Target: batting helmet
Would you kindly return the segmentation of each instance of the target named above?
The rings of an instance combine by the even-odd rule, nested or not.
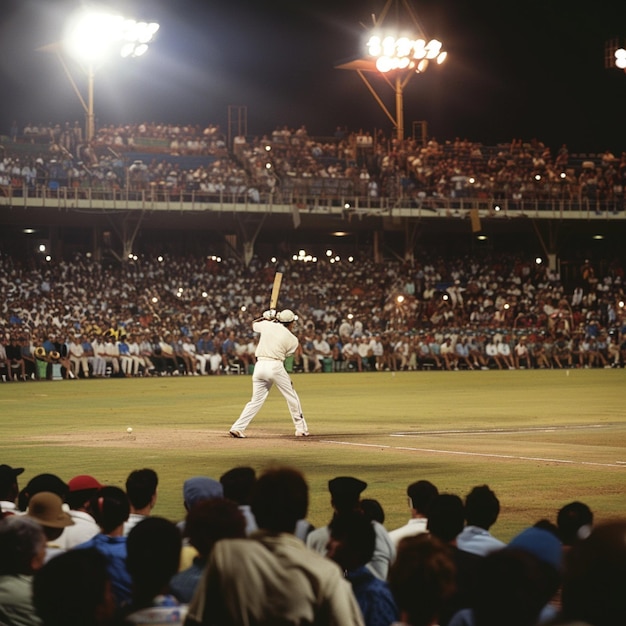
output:
[[[279,322],[284,323],[289,323],[297,320],[299,318],[289,309],[285,309],[277,313],[276,318]]]

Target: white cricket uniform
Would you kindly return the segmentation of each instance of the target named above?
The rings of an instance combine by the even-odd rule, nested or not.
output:
[[[289,376],[284,367],[284,361],[287,356],[294,354],[298,347],[298,340],[287,327],[278,322],[266,320],[253,322],[253,330],[261,335],[255,351],[256,361],[253,376],[253,390],[251,400],[247,403],[238,419],[231,427],[231,431],[244,431],[261,408],[266,399],[273,384],[278,388],[285,398],[297,433],[308,433],[308,428],[302,413],[300,401]]]

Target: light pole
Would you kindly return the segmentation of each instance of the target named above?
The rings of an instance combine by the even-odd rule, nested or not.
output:
[[[82,10],[69,20],[61,46],[55,44],[42,48],[42,50],[53,50],[57,55],[72,86],[85,112],[86,120],[86,138],[88,142],[94,138],[95,131],[94,88],[96,67],[102,65],[107,59],[116,53],[123,57],[138,57],[145,54],[159,29],[159,24],[155,23],[140,22],[110,13]],[[84,99],[68,67],[61,50],[77,61],[87,76],[87,100]]]
[[[358,59],[338,65],[336,69],[346,69],[356,71],[370,91],[383,111],[395,126],[398,140],[404,140],[404,90],[413,76],[424,72],[431,63],[439,65],[445,61],[447,54],[443,49],[443,45],[439,40],[427,38],[408,0],[387,0],[379,18],[373,17],[374,27],[366,44],[366,55]],[[395,96],[395,118],[365,74],[381,76],[392,89]],[[396,23],[390,26],[386,21],[392,5],[396,5]],[[400,15],[402,8],[404,16]]]

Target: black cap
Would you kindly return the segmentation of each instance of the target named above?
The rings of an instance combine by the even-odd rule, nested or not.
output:
[[[57,494],[64,500],[69,492],[69,486],[60,478],[54,474],[44,473],[33,477],[26,486],[24,490],[30,498],[37,493],[44,492],[51,492]]]
[[[0,485],[3,489],[13,484],[18,476],[24,472],[24,468],[14,468],[10,466],[5,464],[0,464]]]
[[[337,477],[329,481],[328,486],[330,492],[333,497],[341,497],[339,498],[352,497],[358,499],[359,495],[366,489],[368,483],[353,477],[349,477]]]

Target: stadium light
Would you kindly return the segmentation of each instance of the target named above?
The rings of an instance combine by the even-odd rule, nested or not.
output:
[[[340,64],[336,68],[356,71],[374,97],[385,114],[395,126],[398,140],[404,140],[404,90],[412,77],[425,71],[431,64],[440,65],[447,59],[447,53],[443,48],[443,43],[437,39],[429,39],[425,34],[409,0],[387,0],[378,18],[372,14],[374,26],[368,34],[363,57]],[[395,91],[395,117],[388,108],[365,74],[380,76]]]
[[[87,75],[87,100],[85,101],[68,68],[57,44],[40,48],[45,51],[50,50],[55,51],[62,64],[68,78],[82,105],[86,115],[86,139],[91,142],[95,133],[94,92],[95,71],[97,67],[115,54],[125,57],[139,57],[145,54],[159,29],[159,24],[155,23],[140,22],[107,12],[83,9],[70,18],[66,27],[61,46],[66,54],[78,61]]]

